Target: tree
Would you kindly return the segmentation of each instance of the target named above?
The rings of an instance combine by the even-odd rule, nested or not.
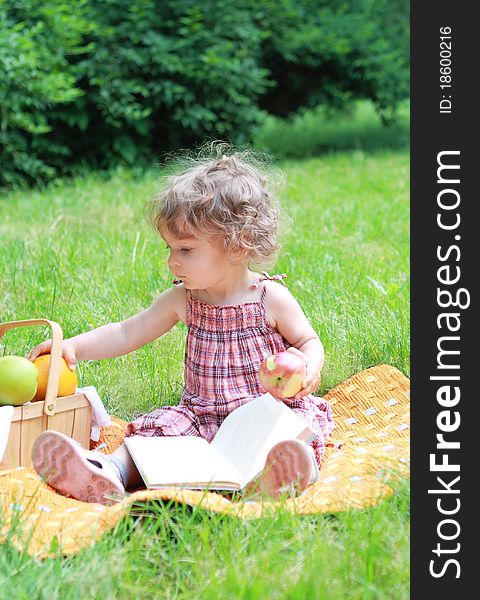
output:
[[[39,152],[33,141],[52,131],[52,126],[49,121],[49,110],[54,104],[68,103],[84,94],[77,84],[77,74],[68,61],[67,56],[89,50],[81,45],[82,37],[91,27],[81,15],[87,3],[83,0],[78,0],[74,12],[69,3],[59,0],[47,0],[41,3],[31,0],[0,0],[0,184],[16,184],[25,181],[39,181],[55,175],[55,169],[48,163],[48,157]],[[68,147],[57,145],[52,141],[51,152],[68,153]]]
[[[408,95],[408,2],[404,0],[246,0],[242,3],[230,0],[80,0],[73,3],[60,0],[0,0],[0,185],[37,181],[75,172],[81,165],[105,169],[119,162],[150,165],[162,152],[190,146],[207,138],[219,138],[239,144],[248,143],[266,112],[285,117],[304,107],[324,106],[345,107],[358,97],[372,100],[386,123],[393,118],[398,101]]]

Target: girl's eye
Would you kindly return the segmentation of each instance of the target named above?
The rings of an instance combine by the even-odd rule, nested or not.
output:
[[[192,251],[194,249],[192,248],[181,248],[181,251],[185,253],[188,253]],[[165,249],[166,249],[170,250],[170,246],[166,245],[165,244]]]

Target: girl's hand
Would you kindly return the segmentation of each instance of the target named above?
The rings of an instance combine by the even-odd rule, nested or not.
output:
[[[319,385],[321,378],[320,373],[315,365],[309,359],[306,354],[294,347],[290,347],[286,350],[300,357],[305,361],[306,367],[306,375],[302,384],[302,388],[294,397],[294,399],[299,399],[313,392]]]
[[[62,341],[62,355],[71,370],[74,371],[77,363],[75,348],[73,344],[67,340]],[[51,338],[34,347],[25,357],[26,358],[33,362],[39,355],[47,354],[51,353]]]

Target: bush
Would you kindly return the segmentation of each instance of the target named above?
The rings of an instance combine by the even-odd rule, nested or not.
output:
[[[48,114],[53,105],[70,102],[84,93],[77,85],[77,72],[67,59],[67,55],[84,52],[89,49],[81,46],[83,36],[91,28],[81,14],[87,3],[83,0],[77,1],[73,10],[70,3],[59,0],[47,0],[42,3],[32,0],[0,0],[0,185],[14,185],[25,181],[36,182],[52,177],[56,172],[48,158],[56,151],[65,156],[68,152],[68,147],[53,143],[46,152],[39,152],[35,142],[53,130]]]
[[[168,150],[193,144],[207,136],[229,138],[239,143],[248,141],[251,129],[259,120],[258,98],[267,85],[267,71],[259,66],[261,33],[254,25],[247,10],[237,8],[234,0],[223,0],[221,10],[218,0],[205,1],[198,5],[189,1],[175,0],[117,0],[107,3],[90,0],[91,19],[98,28],[89,39],[95,46],[95,51],[80,59],[79,66],[83,75],[79,84],[86,93],[71,105],[51,114],[55,129],[54,140],[59,138],[73,150],[75,155],[86,157],[90,164],[100,167],[108,167],[120,159],[131,165]]]
[[[341,107],[358,98],[371,99],[386,122],[393,117],[398,101],[408,94],[408,20],[406,0],[281,0],[248,0],[242,3],[227,0],[81,0],[74,3],[50,0],[40,3],[30,0],[0,0],[0,70],[7,74],[0,82],[1,117],[0,128],[0,185],[36,182],[90,167],[107,169],[119,163],[130,165],[150,164],[166,151],[194,145],[208,138],[220,138],[238,145],[251,142],[266,113],[287,117],[303,107],[321,105]]]
[[[344,109],[355,99],[367,99],[372,101],[385,124],[392,122],[398,103],[409,95],[409,30],[408,3],[403,0],[328,0],[306,1],[284,0],[275,4],[275,11],[266,9],[259,15],[264,28],[270,33],[263,47],[263,62],[275,84],[261,99],[261,107],[276,116],[285,117],[297,112],[300,108],[329,107]],[[265,1],[267,7],[271,2]]]

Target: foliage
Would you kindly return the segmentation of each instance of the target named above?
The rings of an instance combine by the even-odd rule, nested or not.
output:
[[[149,165],[165,152],[196,144],[207,138],[227,139],[237,144],[249,143],[267,113],[284,117],[313,106],[347,107],[355,98],[371,99],[385,122],[391,120],[398,102],[408,94],[408,18],[406,0],[248,0],[240,4],[232,0],[109,0],[82,0],[72,3],[60,0],[0,0],[0,185],[37,182],[61,175],[78,173],[82,166],[107,169],[119,163],[130,165]]]
[[[59,131],[63,131],[63,141],[76,149],[74,153],[86,156],[91,164],[106,168],[119,158],[132,165],[155,154],[193,143],[209,135],[234,138],[238,142],[247,141],[247,135],[260,116],[256,99],[265,88],[267,72],[259,66],[261,33],[253,24],[247,11],[236,9],[234,0],[224,0],[220,11],[218,0],[207,0],[199,4],[183,0],[117,0],[108,3],[91,0],[90,7],[97,31],[90,39],[95,45],[95,51],[81,58],[79,65],[84,74],[81,84],[86,93],[69,107],[51,115]],[[72,127],[76,134],[72,140]]]
[[[302,110],[289,120],[269,115],[254,137],[254,147],[277,159],[297,159],[308,158],[350,150],[356,150],[368,153],[374,153],[388,150],[407,150],[409,146],[410,131],[409,127],[410,119],[409,102],[407,98],[398,105],[395,122],[387,127],[382,126],[381,121],[371,102],[364,100],[355,101],[347,112],[324,107]]]
[[[68,103],[84,94],[77,85],[77,71],[68,61],[68,56],[86,51],[89,47],[82,47],[82,37],[91,28],[83,16],[86,4],[84,0],[77,1],[74,8],[70,3],[60,0],[47,0],[41,3],[34,0],[0,0],[0,184],[16,184],[25,180],[34,181],[53,176],[56,172],[49,160],[49,153],[68,154],[68,146],[51,145],[45,152],[38,152],[35,141],[53,130],[48,114],[52,106]]]
[[[263,49],[263,61],[276,85],[262,99],[261,106],[272,114],[283,117],[295,112],[301,107],[331,106],[339,109],[354,98],[370,99],[374,104],[385,123],[390,121],[398,102],[408,96],[408,4],[401,0],[306,0],[299,2],[292,0],[264,0],[259,3],[261,12],[257,14],[269,34]]]

